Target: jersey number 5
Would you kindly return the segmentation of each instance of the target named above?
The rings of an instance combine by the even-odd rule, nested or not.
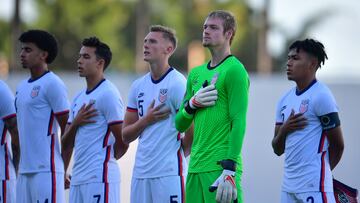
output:
[[[144,100],[138,100],[138,104],[139,108],[138,106],[139,112],[139,116],[141,116],[142,118],[143,114],[143,104]]]

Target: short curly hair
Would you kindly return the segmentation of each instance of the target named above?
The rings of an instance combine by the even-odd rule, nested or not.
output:
[[[320,42],[316,40],[312,39],[307,39],[303,40],[298,40],[292,43],[289,48],[289,51],[293,49],[296,49],[297,53],[300,50],[302,50],[307,53],[317,58],[318,60],[318,67],[320,68],[322,63],[323,64],[324,64],[326,59],[328,59],[328,57],[325,51],[324,45]]]
[[[51,64],[55,59],[57,55],[58,51],[58,47],[56,38],[53,35],[46,31],[42,30],[29,30],[23,33],[22,33],[20,37],[19,36],[19,41],[23,43],[33,43],[40,49],[47,52],[48,54],[46,61],[47,64]]]

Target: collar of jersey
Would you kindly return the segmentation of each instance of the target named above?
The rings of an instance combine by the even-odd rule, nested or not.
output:
[[[86,93],[87,95],[94,91],[96,88],[97,90],[97,86],[98,88],[106,79],[105,78],[101,80],[93,89],[89,90],[86,91]]]
[[[221,62],[216,65],[212,67],[211,67],[210,63],[212,62],[210,61],[208,62],[207,67],[209,70],[215,69],[215,68],[219,66],[227,59],[232,56],[234,55],[229,54],[231,55],[226,56]]]
[[[48,70],[47,71],[42,74],[42,75],[38,77],[33,79],[29,78],[28,82],[31,83],[39,79],[51,71]]]
[[[169,67],[169,68],[166,73],[161,76],[158,80],[154,80],[151,76],[151,75],[150,73],[151,81],[155,84],[157,84],[161,82],[173,69],[173,67]]]
[[[313,86],[317,81],[315,78],[306,88],[301,91],[299,91],[296,87],[296,95],[299,96],[305,92]]]

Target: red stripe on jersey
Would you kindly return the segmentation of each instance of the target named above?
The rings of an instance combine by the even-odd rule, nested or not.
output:
[[[48,136],[51,135],[52,135],[52,131],[54,119],[54,115],[52,110],[51,112],[48,128]]]
[[[328,203],[327,199],[326,192],[321,192],[323,203]]]
[[[68,111],[70,110],[64,110],[64,111],[53,113],[57,116],[62,115],[70,112]]]
[[[127,111],[130,112],[137,112],[139,111],[135,108],[127,107]]]
[[[1,145],[4,145],[6,140],[7,128],[5,126],[4,124],[4,126],[1,138]]]
[[[111,147],[112,146],[108,146],[106,149],[106,154],[105,159],[103,165],[103,181],[104,183],[108,183],[108,163],[110,159]]]
[[[104,137],[103,144],[103,148],[105,148],[108,144],[108,140],[110,136],[110,130],[109,125],[106,132],[106,133]]]
[[[9,163],[8,148],[7,143],[5,143],[5,148],[4,146],[5,154],[5,180],[9,180],[10,179],[9,168]]]
[[[6,191],[7,193],[6,188],[7,190],[6,185],[6,180],[2,180],[2,189],[3,187],[2,191],[3,203],[6,203],[7,202]]]
[[[182,157],[181,152],[181,148],[180,148],[177,153],[178,159],[178,168],[179,172],[178,173],[180,178],[181,186],[181,202],[184,203],[185,192],[184,179],[182,172],[183,172]]]
[[[321,137],[318,149],[318,153],[321,153],[323,151],[325,142],[326,134],[326,133],[324,130],[321,135]]]
[[[177,135],[177,140],[180,140],[181,138],[181,133],[179,131]]]
[[[8,115],[2,118],[4,120],[6,120],[10,118],[16,117],[16,114],[12,114]]]
[[[117,124],[122,124],[123,122],[123,120],[116,120],[118,121],[113,121],[109,123],[108,122],[108,126],[114,125]]]
[[[56,179],[55,162],[55,134],[51,134],[51,151],[50,156],[51,166],[52,190],[52,203],[56,203]]]
[[[320,182],[320,192],[325,192],[325,188],[324,190],[325,184],[325,161],[326,151],[322,153],[321,160],[321,167]]]
[[[108,203],[109,202],[108,198],[109,199],[108,195],[109,197],[109,184],[108,183],[104,183],[104,203]]]

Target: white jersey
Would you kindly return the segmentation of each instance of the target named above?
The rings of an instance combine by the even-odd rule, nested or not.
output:
[[[19,133],[20,145],[20,158],[19,173],[55,172],[64,172],[64,166],[60,151],[59,136],[59,126],[55,118],[56,115],[60,115],[69,112],[69,104],[67,98],[67,93],[65,85],[59,77],[52,72],[48,71],[38,78],[34,80],[25,80],[20,83],[17,88],[15,102],[15,106],[17,114],[17,121]]]
[[[0,147],[0,180],[9,180],[16,179],[16,177],[13,163],[12,158],[11,143],[11,139],[10,135],[7,131],[4,121],[7,119],[15,117],[14,97],[12,93],[6,84],[2,81],[0,81],[0,130],[1,134],[0,141],[1,142]]]
[[[304,129],[295,131],[287,135],[285,145],[285,158],[284,173],[282,191],[293,193],[312,192],[316,191],[321,192],[333,192],[332,177],[329,161],[328,144],[326,133],[321,124],[319,117],[334,112],[338,112],[338,110],[334,97],[328,88],[323,84],[315,80],[308,88],[301,92],[297,92],[296,88],[292,89],[282,97],[278,104],[276,114],[276,120],[277,124],[281,124],[288,119],[292,109],[297,113],[303,113],[307,120],[307,125]]]
[[[177,110],[179,109],[186,91],[186,80],[184,76],[173,68],[170,68],[168,72],[158,80],[154,81],[149,73],[133,82],[129,94],[127,111],[137,112],[139,117],[140,118],[146,115],[149,106],[154,99],[155,101],[155,107],[160,104],[165,103],[167,107],[171,109],[171,112],[168,118],[157,122],[147,127],[139,136],[139,143],[137,149],[135,163],[133,173],[133,178],[150,178],[177,175],[181,176],[186,175],[187,169],[187,165],[181,147],[181,139],[182,135],[175,129],[175,118]]]
[[[98,115],[91,118],[91,120],[95,120],[96,122],[80,126],[77,131],[74,146],[74,164],[72,174],[71,185],[77,185],[87,183],[111,183],[120,182],[120,170],[114,156],[114,151],[113,146],[115,142],[115,138],[112,134],[109,127],[113,124],[122,123],[124,115],[123,103],[120,94],[114,85],[109,81],[104,79],[92,90],[88,92],[85,89],[76,96],[71,106],[71,110],[69,118],[69,124],[74,119],[82,105],[85,104],[93,103],[93,108],[97,110]]]

